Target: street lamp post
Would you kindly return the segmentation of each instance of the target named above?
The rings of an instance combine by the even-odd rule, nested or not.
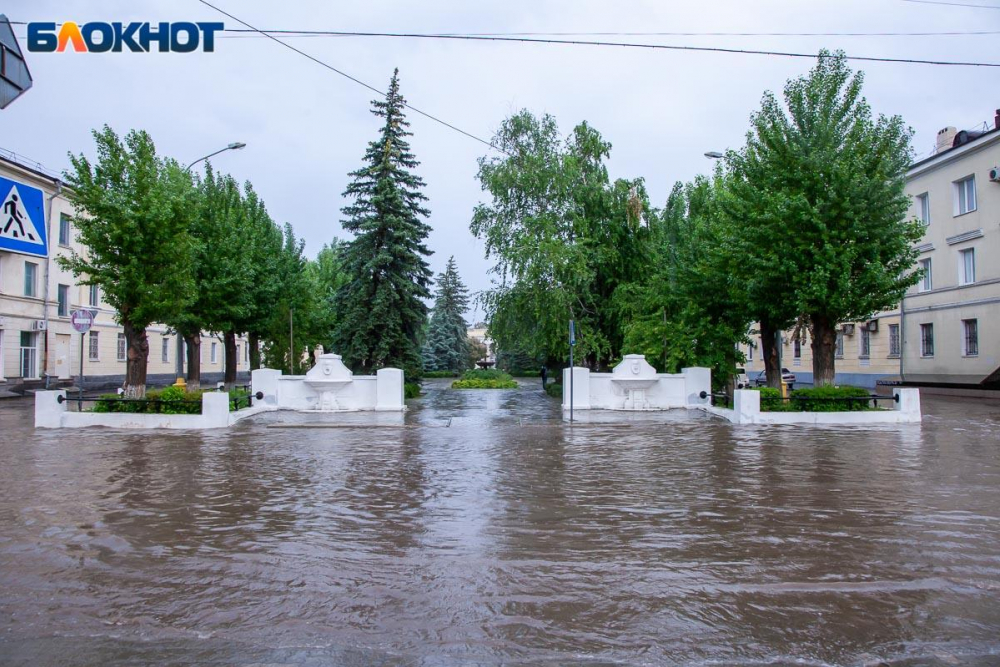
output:
[[[183,337],[178,330],[177,335],[175,368],[178,379],[182,378],[184,374],[184,367],[185,345]],[[189,172],[194,165],[198,163],[228,150],[239,150],[246,147],[245,142],[232,142],[225,147],[210,154],[204,156],[192,162],[185,167],[185,171]]]
[[[219,154],[228,150],[239,150],[245,148],[246,144],[242,142],[234,142],[221,149],[198,159],[192,162],[185,167],[185,171],[190,171],[193,166],[197,163]]]

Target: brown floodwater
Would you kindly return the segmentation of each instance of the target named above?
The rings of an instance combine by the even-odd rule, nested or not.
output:
[[[326,416],[274,412],[212,432],[34,431],[29,401],[0,402],[0,665],[500,665],[787,665],[1000,665],[1000,402],[924,398],[924,424],[873,428],[734,426],[697,412],[593,413],[571,427],[535,381],[513,391],[454,391],[434,381],[404,416],[365,414]]]

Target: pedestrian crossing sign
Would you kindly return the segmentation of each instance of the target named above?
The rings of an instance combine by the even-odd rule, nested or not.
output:
[[[43,257],[47,256],[47,240],[44,210],[44,197],[41,190],[0,176],[0,249],[19,253]]]

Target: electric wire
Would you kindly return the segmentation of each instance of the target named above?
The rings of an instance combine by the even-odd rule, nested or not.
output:
[[[382,96],[386,93],[371,85],[273,36],[261,31],[245,21],[227,12],[205,0],[198,0],[203,4],[226,16],[250,29],[265,35],[272,40],[292,51],[341,76]],[[452,124],[427,112],[421,110],[407,103],[403,103],[406,108],[465,136],[496,150],[502,150],[491,142],[483,139]]]

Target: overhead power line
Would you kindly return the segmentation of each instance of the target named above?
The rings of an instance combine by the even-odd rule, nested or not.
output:
[[[384,96],[386,93],[371,85],[281,40],[258,29],[237,17],[204,0],[198,0],[203,4],[228,17],[254,31],[264,35],[277,43],[294,52],[339,75],[380,95]],[[479,137],[433,115],[417,108],[407,103],[403,105],[408,109],[465,136],[492,148],[496,148],[492,143]]]
[[[544,36],[567,37],[607,37],[611,36],[646,37],[678,36],[685,37],[921,37],[944,36],[983,36],[1000,34],[1000,30],[984,30],[982,31],[940,31],[918,32],[557,32],[447,32],[419,33],[428,36],[461,37],[533,37]],[[350,36],[350,34],[325,31],[311,31],[268,29],[262,29],[261,33],[280,34],[287,37],[331,37]],[[261,37],[256,31],[244,29],[225,29],[225,33],[238,33],[229,36],[235,37],[240,36],[257,38]]]
[[[902,0],[905,2],[920,4],[925,4],[962,7],[1000,10],[1000,5],[988,5],[945,1],[941,0]]]
[[[633,48],[652,50],[667,50],[697,52],[707,52],[815,59],[817,54],[809,53],[699,46],[580,40],[548,39],[538,38],[414,33],[389,32],[327,31],[291,31],[301,34],[351,37],[404,38],[499,42],[510,42],[546,44]],[[897,58],[846,55],[846,59],[855,61],[953,66],[1000,67],[1000,63]],[[298,51],[294,47],[278,40],[267,31],[254,28],[255,32],[265,35],[289,48]],[[211,6],[206,0],[198,0],[205,4]]]

